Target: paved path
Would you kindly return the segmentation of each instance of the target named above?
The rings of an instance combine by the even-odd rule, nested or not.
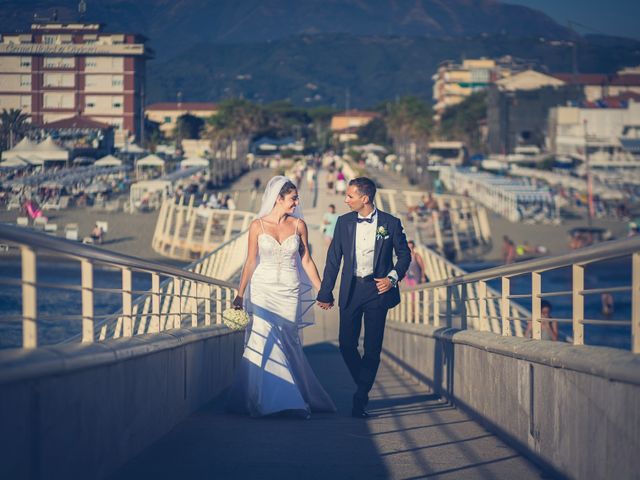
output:
[[[458,410],[432,394],[423,386],[383,364],[371,395],[370,408],[375,417],[368,420],[350,418],[350,399],[353,388],[349,375],[336,347],[331,344],[319,344],[305,349],[315,371],[338,406],[338,414],[314,414],[310,420],[276,418],[254,419],[225,413],[223,396],[217,399],[178,425],[167,435],[116,472],[111,479],[171,478],[188,479],[366,479],[381,478],[404,479],[424,478],[471,479],[514,479],[522,480],[541,478],[539,471],[497,438]]]

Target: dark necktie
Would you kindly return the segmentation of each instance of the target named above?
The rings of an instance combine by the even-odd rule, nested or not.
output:
[[[373,221],[373,217],[369,218],[357,218],[357,223],[360,223],[365,222],[371,224]]]

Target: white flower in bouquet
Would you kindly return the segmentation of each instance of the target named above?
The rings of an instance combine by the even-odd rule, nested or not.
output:
[[[249,317],[247,313],[241,309],[229,308],[223,311],[222,316],[224,325],[233,330],[240,330],[245,329],[249,322]]]

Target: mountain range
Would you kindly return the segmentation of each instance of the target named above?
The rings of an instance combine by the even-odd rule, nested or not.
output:
[[[107,31],[140,33],[147,36],[157,58],[149,63],[148,101],[172,101],[180,91],[184,100],[216,100],[231,96],[240,96],[262,102],[286,98],[298,104],[333,104],[342,108],[346,90],[350,92],[351,106],[364,106],[400,95],[412,94],[427,98],[431,96],[431,77],[441,60],[480,56],[512,55],[529,59],[554,71],[570,71],[571,49],[566,40],[578,40],[581,71],[614,71],[621,66],[640,63],[640,42],[609,37],[582,39],[541,12],[526,7],[486,0],[87,0],[87,13],[83,20],[104,23]],[[77,20],[77,0],[0,0],[0,31],[27,30],[34,14],[42,18],[56,13],[59,21]]]

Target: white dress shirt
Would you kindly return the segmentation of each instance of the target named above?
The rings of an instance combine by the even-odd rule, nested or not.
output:
[[[377,223],[378,217],[376,208],[369,215],[365,217],[358,215],[358,219],[373,219],[371,223],[365,222],[356,223],[355,262],[356,260],[355,275],[361,277],[372,275],[374,271],[374,260]]]
[[[372,219],[372,223],[364,222],[356,223],[355,258],[355,275],[359,277],[365,277],[374,273],[374,262],[375,254],[376,234],[379,216],[376,207],[368,216],[362,216],[358,214],[358,219]],[[386,275],[393,277],[397,281],[398,276],[394,269]]]

